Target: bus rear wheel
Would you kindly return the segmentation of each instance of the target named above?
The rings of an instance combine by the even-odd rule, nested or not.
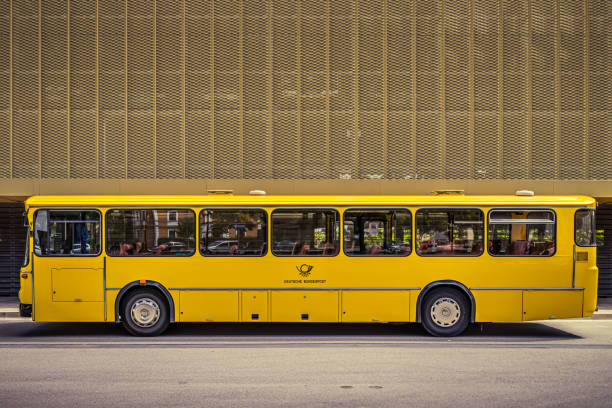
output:
[[[421,320],[423,326],[427,332],[434,336],[450,337],[459,335],[465,331],[469,323],[470,307],[467,298],[458,290],[451,288],[440,288],[433,291],[426,295],[423,303]]]
[[[138,290],[129,294],[123,303],[122,318],[122,322],[125,329],[131,334],[137,336],[155,336],[164,332],[167,328],[169,324],[169,314],[168,307],[164,299],[153,291],[147,290]]]

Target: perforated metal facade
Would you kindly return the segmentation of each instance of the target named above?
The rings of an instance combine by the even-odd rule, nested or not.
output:
[[[337,180],[341,179],[522,180],[612,180],[612,2],[604,0],[448,0],[444,1],[370,0],[299,1],[281,0],[207,1],[185,0],[8,0],[0,2],[0,179],[20,180],[35,179],[268,179]]]

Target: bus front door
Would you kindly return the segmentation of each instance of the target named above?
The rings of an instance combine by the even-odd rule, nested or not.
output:
[[[33,319],[37,321],[76,321],[91,322],[104,320],[104,257],[101,253],[101,213],[96,210],[59,210],[36,210],[34,223],[33,290]]]

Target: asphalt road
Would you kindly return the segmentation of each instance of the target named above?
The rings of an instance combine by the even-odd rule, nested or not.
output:
[[[45,406],[111,407],[158,406],[185,407],[329,407],[404,407],[408,406],[509,407],[608,407],[612,406],[612,320],[571,320],[536,323],[490,324],[470,328],[465,335],[450,339],[429,337],[417,325],[326,325],[316,324],[238,325],[234,324],[192,325],[184,324],[171,327],[166,335],[154,338],[138,338],[127,335],[120,326],[101,324],[70,324],[36,323],[18,320],[0,320],[0,407]]]

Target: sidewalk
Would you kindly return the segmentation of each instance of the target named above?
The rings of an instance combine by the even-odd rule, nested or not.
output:
[[[11,317],[19,317],[19,302],[18,298],[14,297],[8,297],[0,296],[0,318]]]
[[[15,297],[0,297],[0,318],[10,318],[19,317],[19,300]],[[591,318],[598,320],[612,320],[612,296],[607,298],[598,298],[598,309]]]
[[[593,319],[612,319],[612,297],[608,297],[606,298],[598,298],[598,309],[591,318]]]

